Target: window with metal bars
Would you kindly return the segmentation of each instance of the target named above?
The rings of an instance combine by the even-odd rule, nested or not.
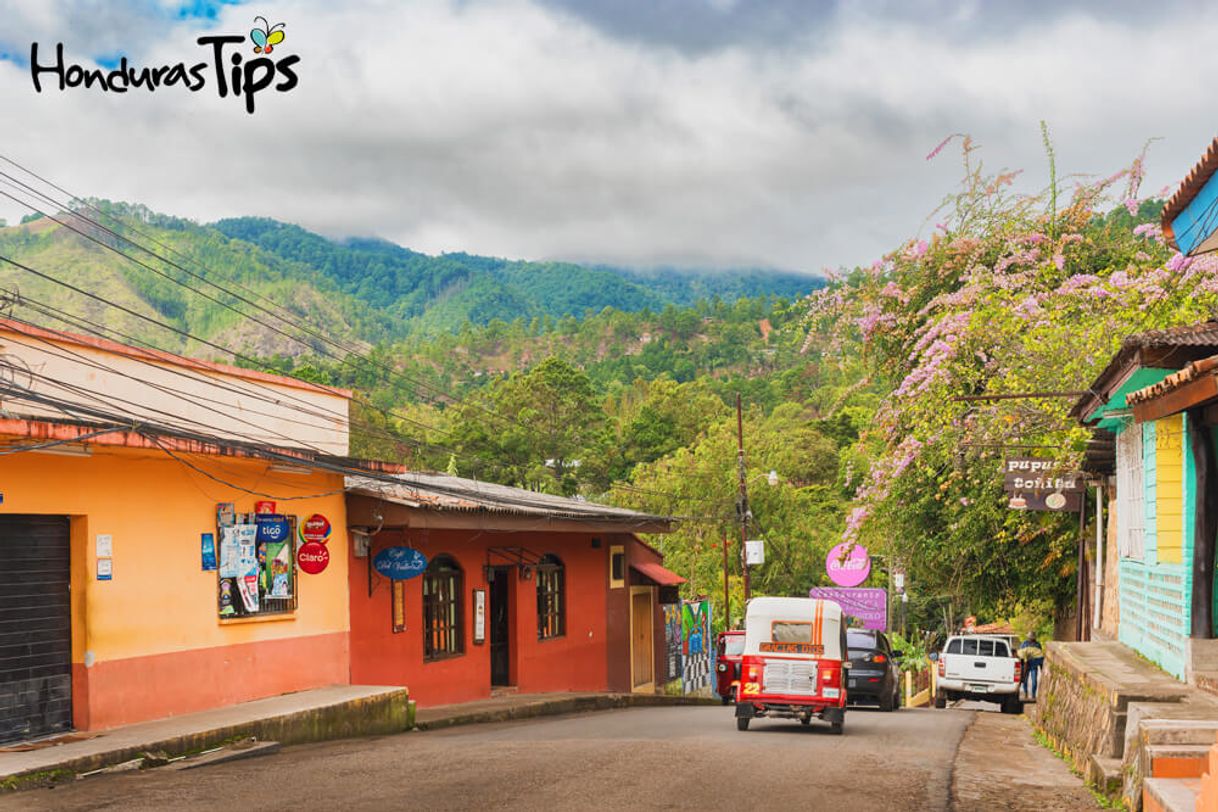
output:
[[[450,556],[437,556],[428,566],[423,577],[424,641],[424,660],[433,660],[462,654],[464,650],[461,604],[463,592],[463,573],[455,561]]]
[[[565,568],[561,560],[552,553],[543,557],[536,570],[537,594],[538,640],[544,640],[562,636],[565,632]]]
[[[1140,560],[1144,559],[1144,524],[1143,429],[1142,424],[1131,424],[1118,434],[1116,443],[1117,491],[1117,514],[1116,519],[1118,552],[1120,557]]]
[[[218,614],[221,621],[245,617],[295,613],[299,603],[296,545],[298,518],[293,515],[263,515],[251,513],[238,513],[218,525],[215,537],[218,584]],[[258,529],[261,522],[275,523],[284,528],[270,539]],[[253,554],[243,561],[240,554],[243,545],[231,543],[240,537],[245,540]],[[246,535],[239,532],[243,527]]]

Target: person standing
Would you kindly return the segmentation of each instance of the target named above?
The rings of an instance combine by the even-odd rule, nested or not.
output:
[[[1018,656],[1023,664],[1021,678],[1021,691],[1025,697],[1035,699],[1037,694],[1038,686],[1038,673],[1044,662],[1044,653],[1037,640],[1035,632],[1029,631],[1025,639],[1021,644],[1018,650]]]

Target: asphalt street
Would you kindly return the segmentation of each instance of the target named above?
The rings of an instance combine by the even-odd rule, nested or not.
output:
[[[886,714],[871,710],[850,710],[845,735],[832,736],[827,725],[756,719],[748,732],[736,731],[731,707],[688,706],[632,709],[294,747],[270,756],[188,771],[153,770],[94,777],[69,785],[0,797],[0,808],[18,810],[314,809],[367,810],[396,809],[717,809],[934,810],[948,807],[953,758],[973,711],[904,710]]]

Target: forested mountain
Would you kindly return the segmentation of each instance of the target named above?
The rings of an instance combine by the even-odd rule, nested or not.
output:
[[[432,257],[382,240],[359,238],[334,241],[295,226],[260,218],[239,218],[208,225],[153,212],[140,205],[95,201],[77,215],[61,213],[0,229],[0,254],[40,273],[0,264],[0,287],[20,291],[32,302],[90,320],[101,318],[109,328],[168,349],[215,357],[207,342],[221,336],[225,344],[253,357],[314,355],[322,346],[317,342],[288,339],[262,316],[262,324],[245,316],[271,301],[331,337],[367,347],[417,336],[436,337],[500,320],[581,318],[608,308],[629,313],[662,312],[666,307],[721,296],[733,301],[743,295],[798,296],[822,284],[816,277],[767,271],[646,273],[557,262],[525,262],[455,253]],[[90,294],[72,291],[57,280],[75,283]],[[124,237],[154,249],[153,255],[131,245]],[[154,320],[171,325],[172,331],[155,326]]]
[[[670,269],[642,272],[604,266],[588,266],[559,262],[528,262],[458,253],[428,256],[382,240],[360,238],[332,241],[298,227],[263,218],[240,218],[219,221],[214,227],[226,236],[249,242],[284,259],[297,261],[319,270],[345,291],[399,319],[411,319],[416,330],[431,333],[455,330],[467,321],[482,325],[496,318],[508,321],[520,317],[581,315],[607,307],[629,312],[662,309],[666,304],[693,305],[697,300],[718,297],[730,299],[767,295],[795,297],[819,287],[817,279],[799,274],[752,270],[719,272]]]

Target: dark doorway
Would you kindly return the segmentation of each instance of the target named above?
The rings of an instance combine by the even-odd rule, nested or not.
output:
[[[0,516],[0,743],[33,738],[72,729],[71,692],[71,635],[69,549],[69,522],[66,517]]]
[[[489,594],[491,677],[492,686],[510,686],[510,630],[511,582],[514,569],[510,567],[495,567],[490,570],[491,576]]]

